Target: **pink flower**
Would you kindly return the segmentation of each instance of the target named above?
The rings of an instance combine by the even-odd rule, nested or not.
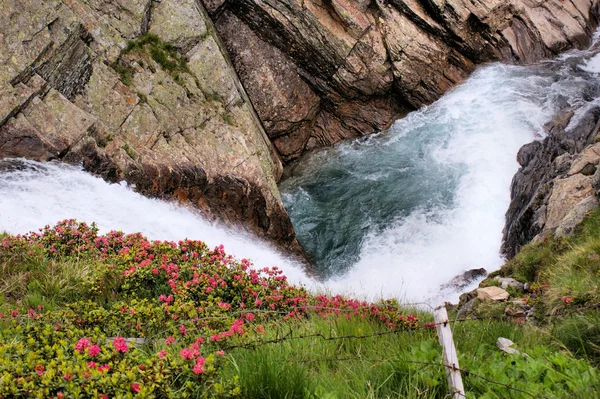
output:
[[[183,335],[187,335],[187,331],[185,326],[181,324],[179,329],[181,334]]]
[[[35,370],[39,376],[42,376],[44,372],[44,366],[40,364],[35,367]]]
[[[118,352],[127,353],[129,349],[127,344],[124,338],[122,337],[116,337],[113,341],[113,346],[116,350]]]
[[[101,349],[98,345],[93,345],[88,348],[88,354],[93,357],[97,356],[100,353]]]
[[[257,332],[261,334],[265,333],[265,329],[264,326],[260,325],[259,324],[256,328]]]
[[[227,303],[223,302],[218,303],[218,306],[223,309],[225,310],[229,310],[231,307],[231,305]]]
[[[131,384],[131,388],[134,392],[138,393],[140,390],[140,385],[137,383],[133,383]]]
[[[253,321],[254,317],[255,317],[254,314],[250,313],[246,314],[245,316],[248,321]]]
[[[193,354],[191,350],[190,352],[190,349],[186,348],[184,349],[183,349],[179,352],[180,356],[184,359],[191,359],[193,358]]]
[[[255,302],[255,306],[259,306],[262,305],[262,301],[259,299],[258,298]]]
[[[206,361],[206,359],[201,357],[196,359],[196,363],[194,367],[193,366],[193,371],[196,375],[204,373],[204,367],[203,367]]]
[[[100,372],[106,372],[110,371],[111,368],[110,365],[106,364],[99,366],[98,369]]]
[[[96,368],[97,364],[95,362],[91,361],[89,363],[88,361],[87,367],[90,368]]]
[[[86,350],[85,349],[89,347],[90,343],[90,341],[86,338],[82,338],[80,339],[79,339],[75,346],[75,351],[82,353]]]
[[[571,297],[563,296],[562,299],[563,302],[567,304],[571,303],[573,302],[573,298]]]
[[[217,352],[216,350],[216,355],[220,357],[224,356],[225,352],[222,350],[218,350]]]
[[[160,359],[164,358],[167,354],[167,351],[163,350],[162,350],[157,353],[157,354]]]
[[[175,342],[175,338],[172,336],[168,336],[165,340],[165,344],[168,345],[170,345],[174,343]]]

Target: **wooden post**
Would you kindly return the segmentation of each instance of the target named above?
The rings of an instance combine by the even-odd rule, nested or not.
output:
[[[443,361],[447,377],[449,388],[453,395],[453,399],[463,399],[466,397],[460,372],[457,354],[453,340],[452,333],[449,323],[447,312],[445,306],[440,306],[434,310],[434,317],[438,338],[443,350]]]

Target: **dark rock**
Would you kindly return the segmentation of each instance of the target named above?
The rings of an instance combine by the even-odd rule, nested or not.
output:
[[[573,227],[589,208],[589,201],[582,201],[594,193],[592,185],[593,178],[590,174],[596,173],[595,166],[600,156],[595,153],[593,148],[583,151],[593,143],[600,126],[600,108],[591,108],[580,120],[577,126],[567,129],[575,112],[568,106],[557,114],[545,127],[548,136],[543,140],[528,144],[521,148],[517,157],[521,167],[514,177],[511,186],[511,202],[506,215],[506,223],[503,233],[503,241],[502,252],[509,258],[515,256],[521,246],[529,242],[538,235],[553,232],[564,223],[563,230],[573,231]],[[590,89],[600,94],[600,88],[591,85]],[[574,208],[581,202],[581,213]],[[595,160],[588,168],[589,160]]]
[[[467,271],[462,274],[455,277],[449,282],[441,286],[442,289],[451,289],[456,291],[460,291],[478,279],[487,276],[487,271],[483,268],[478,269],[472,269]]]

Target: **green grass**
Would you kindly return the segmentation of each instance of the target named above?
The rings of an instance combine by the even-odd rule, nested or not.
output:
[[[225,380],[239,374],[241,387],[245,398],[303,398],[307,397],[344,398],[392,397],[397,398],[446,398],[445,375],[440,363],[441,353],[434,330],[421,330],[392,334],[382,326],[357,318],[336,317],[330,320],[314,317],[308,320],[267,328],[268,333],[260,340],[273,340],[291,333],[296,337],[319,334],[321,336],[299,339],[290,339],[280,343],[260,346],[254,349],[236,349],[230,353],[228,366],[223,373]],[[384,335],[365,338],[341,338],[349,336],[359,337],[370,336],[379,333]]]
[[[266,335],[253,338],[250,342],[277,340],[283,337],[296,338],[249,348],[238,348],[228,352],[226,365],[221,375],[225,381],[237,376],[245,398],[449,398],[442,362],[441,350],[434,331],[422,329],[366,338],[339,338],[347,336],[361,337],[387,331],[364,320],[343,318],[325,319],[315,317],[291,324],[269,325]],[[455,324],[453,330],[461,367],[469,371],[463,375],[468,398],[525,398],[530,396],[522,391],[551,398],[584,398],[600,394],[600,386],[597,370],[586,361],[576,359],[546,331],[530,326],[521,326],[510,322],[474,320]],[[527,355],[507,355],[496,348],[497,337],[509,338],[516,343],[516,347]],[[321,333],[322,337],[297,338]],[[518,390],[509,389],[506,385]]]
[[[75,259],[62,260],[46,259],[34,259],[24,256],[16,259],[0,256],[0,296],[6,301],[19,302],[28,307],[35,308],[39,305],[52,308],[59,304],[78,299],[81,293],[81,284],[90,273],[89,262]]]

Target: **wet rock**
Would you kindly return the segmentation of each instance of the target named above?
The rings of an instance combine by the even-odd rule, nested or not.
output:
[[[441,286],[442,289],[451,289],[455,291],[459,291],[463,289],[471,284],[475,281],[487,275],[487,271],[483,268],[473,269],[467,271],[462,274],[455,277],[449,282]]]
[[[508,292],[500,287],[490,286],[491,287],[479,288],[476,290],[477,294],[477,298],[482,301],[492,301],[497,302],[506,301],[510,296]]]

